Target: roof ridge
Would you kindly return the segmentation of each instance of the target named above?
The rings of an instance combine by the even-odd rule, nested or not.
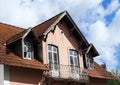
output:
[[[39,24],[32,28],[32,30],[37,34],[35,35],[41,36],[53,23],[54,25],[54,23],[60,16],[66,12],[67,11],[64,11],[60,13],[45,21],[40,24]]]
[[[46,22],[47,22],[56,17],[68,11],[64,11],[62,12],[61,12],[50,18],[37,25],[32,28],[34,28],[45,23]]]

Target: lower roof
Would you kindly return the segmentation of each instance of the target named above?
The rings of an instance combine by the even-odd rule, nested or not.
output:
[[[11,52],[9,53],[8,51],[8,54],[6,50],[9,50],[5,48],[7,47],[5,46],[0,44],[0,64],[3,64],[13,66],[23,67],[35,69],[46,70],[48,70],[47,66],[41,62],[35,59],[31,60],[23,59],[20,57]]]
[[[88,73],[90,77],[98,78],[107,79],[111,79],[115,80],[116,78],[109,72],[105,70],[107,69],[105,69],[101,66],[95,62],[94,63],[94,69],[92,70],[88,70]]]

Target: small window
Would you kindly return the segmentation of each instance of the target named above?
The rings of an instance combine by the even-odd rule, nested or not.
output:
[[[29,42],[24,42],[24,58],[27,59],[32,59],[32,50],[31,43]]]
[[[61,28],[60,33],[63,34],[64,34],[64,32]]]
[[[93,69],[94,68],[93,65],[93,59],[90,55],[86,55],[85,57],[86,61],[86,67],[89,69]]]

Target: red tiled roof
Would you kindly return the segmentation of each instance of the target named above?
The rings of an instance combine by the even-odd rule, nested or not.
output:
[[[90,77],[102,78],[105,79],[116,79],[111,73],[107,71],[101,66],[95,62],[94,63],[94,70],[88,70],[88,73]]]
[[[9,45],[9,44],[18,40],[21,38],[22,38],[22,37],[27,30],[25,30],[21,32],[12,37],[6,41],[6,44]]]
[[[38,37],[42,35],[54,22],[58,19],[63,12],[55,16],[48,20],[47,20],[44,22],[34,27],[33,28],[34,33],[35,32]]]
[[[34,29],[31,29],[35,32],[38,37],[42,35],[43,35],[44,32],[48,30],[46,29],[50,29],[48,28],[51,27],[54,22],[64,13],[66,13],[64,12],[66,11],[62,12],[59,14],[53,17],[48,20],[47,20],[44,22],[32,28]]]
[[[5,24],[1,23],[0,24],[0,64],[3,64],[12,66],[16,66],[29,68],[38,69],[44,70],[48,70],[49,69],[45,66],[47,65],[45,65],[41,62],[35,59],[31,60],[23,59],[11,52],[9,50],[4,44],[6,43],[6,41],[12,37],[16,37],[12,39],[14,40],[17,39],[16,36],[18,37],[19,34],[19,36],[23,34],[24,30],[25,29],[20,28]]]
[[[7,40],[19,33],[23,31],[25,29],[17,27],[10,25],[2,23],[0,23],[0,42],[1,44],[5,44]]]

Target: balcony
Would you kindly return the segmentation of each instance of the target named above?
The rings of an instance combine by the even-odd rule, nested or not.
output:
[[[47,76],[55,79],[62,80],[66,80],[64,79],[75,81],[84,82],[88,82],[89,80],[88,74],[86,70],[75,66],[66,65],[54,64],[49,64],[47,65],[49,69],[48,73],[47,71]]]

